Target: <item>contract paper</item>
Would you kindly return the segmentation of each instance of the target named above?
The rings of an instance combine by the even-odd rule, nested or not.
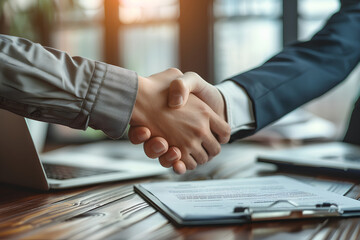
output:
[[[295,203],[299,206],[314,206],[317,204],[329,203],[336,204],[341,211],[360,210],[360,202],[356,200],[323,190],[320,190],[291,178],[283,176],[264,177],[243,179],[217,180],[213,180],[186,182],[162,182],[141,184],[140,186],[148,191],[172,211],[180,217],[187,220],[196,219],[227,218],[239,213],[233,213],[234,207],[248,207],[253,208],[264,207],[268,207],[273,203],[280,200],[286,200]],[[287,208],[291,209],[295,207],[287,202],[283,202],[271,207],[273,209],[280,208],[282,209]]]

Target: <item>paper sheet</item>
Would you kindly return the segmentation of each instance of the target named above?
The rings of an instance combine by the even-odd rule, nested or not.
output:
[[[233,211],[234,207],[266,207],[278,200],[290,200],[302,206],[314,206],[326,202],[331,203],[335,203],[343,210],[360,209],[360,202],[337,194],[315,188],[291,178],[283,176],[272,176],[266,177],[243,179],[217,180],[186,182],[165,182],[140,184],[174,212],[184,219],[203,218],[225,218],[234,215]],[[294,208],[289,204],[283,203],[272,208]]]
[[[286,174],[286,175],[299,181],[310,185],[316,188],[336,193],[341,195],[345,195],[346,193],[350,191],[355,184],[349,182],[339,181],[321,179],[296,175]]]

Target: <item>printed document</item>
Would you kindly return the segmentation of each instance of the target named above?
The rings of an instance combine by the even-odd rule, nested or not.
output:
[[[360,210],[360,202],[356,200],[323,190],[318,189],[289,177],[283,176],[264,177],[243,179],[213,180],[186,182],[169,182],[147,183],[139,185],[148,191],[171,210],[183,219],[197,219],[224,218],[234,216],[234,207],[249,207],[253,208],[262,207],[268,207],[273,203],[280,200],[287,200],[270,207],[274,209],[294,208],[294,206],[285,201],[290,201],[300,207],[307,206],[313,207],[317,204],[329,203],[336,204],[341,211]]]

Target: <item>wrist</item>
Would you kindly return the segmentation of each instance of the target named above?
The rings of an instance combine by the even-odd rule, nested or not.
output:
[[[148,86],[149,79],[146,78],[141,76],[138,76],[138,90],[136,99],[132,114],[130,124],[135,125],[140,122],[143,118],[144,110],[143,112],[144,106],[144,101],[146,97],[146,93],[145,89],[147,89],[147,84]]]
[[[217,89],[217,90],[221,96],[221,100],[222,98],[220,105],[219,112],[217,113],[224,121],[228,123],[227,111],[225,99],[224,95]]]

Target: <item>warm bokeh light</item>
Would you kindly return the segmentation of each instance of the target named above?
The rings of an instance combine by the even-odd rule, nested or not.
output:
[[[97,9],[102,7],[104,1],[102,0],[78,0],[78,4],[83,8],[88,9]]]
[[[126,24],[139,22],[143,22],[155,20],[160,20],[173,19],[178,17],[179,13],[179,8],[177,0],[151,0],[153,1],[145,0],[119,0],[119,19],[121,22]]]
[[[120,5],[121,5],[125,7],[138,7],[147,8],[158,7],[166,5],[172,5],[177,3],[177,0],[119,0]]]

